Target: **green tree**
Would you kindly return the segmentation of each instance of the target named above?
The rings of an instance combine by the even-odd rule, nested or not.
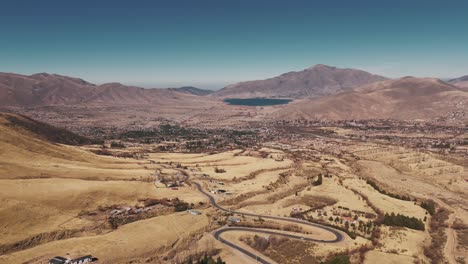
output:
[[[434,201],[432,200],[428,200],[426,201],[421,203],[421,207],[425,209],[429,212],[430,215],[434,215],[436,210],[436,205]]]
[[[225,264],[225,261],[224,263],[219,255],[216,262],[216,264]]]
[[[351,263],[349,257],[346,255],[338,255],[325,262],[322,263],[325,264],[349,264]]]

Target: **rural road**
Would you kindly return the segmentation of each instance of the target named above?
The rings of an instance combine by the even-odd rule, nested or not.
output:
[[[309,222],[299,219],[275,216],[263,215],[258,214],[235,211],[226,209],[218,205],[214,197],[203,189],[199,183],[193,182],[196,186],[198,190],[206,196],[207,196],[213,206],[218,209],[225,212],[237,214],[246,216],[255,217],[260,217],[264,219],[269,219],[294,223],[311,226],[317,228],[324,230],[331,233],[336,237],[332,240],[323,240],[310,238],[274,231],[265,230],[261,229],[244,227],[223,227],[218,229],[214,231],[214,237],[219,241],[232,248],[237,250],[254,259],[260,263],[266,264],[270,264],[270,262],[260,257],[256,254],[246,250],[220,237],[222,233],[230,231],[244,231],[274,235],[277,235],[295,239],[300,239],[306,241],[318,242],[323,243],[335,243],[339,242],[343,240],[343,236],[341,232],[333,228],[314,223]]]

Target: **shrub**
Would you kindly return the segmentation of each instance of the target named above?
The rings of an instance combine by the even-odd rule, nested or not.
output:
[[[322,176],[323,178],[322,174],[319,174],[318,178],[313,184],[314,186],[318,186],[322,184],[323,180]]]
[[[176,204],[175,202],[174,207],[176,212],[180,212],[188,210],[190,208],[188,203],[180,201],[176,201]]]
[[[120,142],[117,142],[113,141],[113,143],[112,141],[110,145],[111,147],[112,148],[125,148],[125,145]]]
[[[218,168],[219,167],[215,167],[214,171],[216,172],[214,173],[225,173],[226,171],[226,170]]]
[[[350,256],[344,255],[337,255],[330,259],[325,262],[322,263],[325,264],[349,264],[351,263],[349,257]]]

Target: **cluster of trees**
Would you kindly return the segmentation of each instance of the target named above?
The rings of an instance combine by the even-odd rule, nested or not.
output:
[[[436,203],[432,200],[426,200],[428,201],[423,201],[420,206],[428,211],[430,215],[434,215],[436,212]]]
[[[335,224],[320,221],[321,224],[327,226],[332,227],[334,228],[342,231],[349,235],[352,239],[355,239],[357,236],[355,232],[349,230],[349,222],[345,222],[345,227],[344,227],[337,225],[336,224],[343,224],[343,220],[340,220],[339,216],[338,218],[337,216],[334,220]],[[329,222],[331,218],[333,221],[333,219],[331,216],[329,219]],[[352,224],[353,229],[355,225],[356,224]]]
[[[176,168],[183,169],[187,170],[189,168],[186,166],[184,166],[179,163],[177,165],[176,163]]]
[[[357,225],[354,223],[350,223],[341,219],[338,216],[334,219],[331,215],[328,220],[331,222],[334,222],[338,224],[343,224],[344,222],[344,226],[346,231],[351,238],[356,237],[356,232],[357,230],[361,232],[363,234],[371,234],[372,231],[374,227],[373,222],[369,220],[366,224],[365,222],[360,220]],[[356,220],[357,218],[358,217],[353,218]],[[350,228],[351,226],[352,230],[351,232]]]
[[[395,215],[394,213],[388,214],[387,212],[384,216],[383,223],[384,224],[388,226],[393,226],[406,227],[412,229],[425,231],[425,226],[423,221],[414,217],[410,217],[403,215],[399,214]]]
[[[337,255],[328,260],[324,262],[321,263],[326,264],[349,264],[351,263],[349,257],[350,256],[344,255]]]
[[[431,228],[430,232],[431,238],[431,244],[424,248],[424,253],[431,261],[431,263],[444,263],[445,256],[444,255],[444,249],[447,239],[445,231],[445,223],[449,217],[450,213],[448,210],[442,207],[438,210],[435,213],[432,217],[430,224]]]
[[[411,197],[407,195],[408,196],[402,195],[394,194],[386,191],[382,189],[373,181],[368,179],[367,181],[366,179],[366,183],[372,186],[378,192],[396,199],[408,201],[411,201]]]
[[[210,256],[204,255],[204,257],[195,262],[190,258],[187,263],[188,264],[227,264],[221,259],[222,258],[218,256],[217,260],[215,261],[212,256]]]
[[[174,205],[175,210],[176,212],[180,212],[185,211],[191,208],[189,204],[185,202],[178,200],[177,200]]]
[[[172,141],[180,143],[184,143],[180,145],[190,152],[194,152],[205,151],[209,149],[224,149],[234,144],[241,147],[253,146],[259,139],[258,131],[250,130],[213,129],[207,129],[187,128],[176,125],[165,124],[155,128],[140,130],[134,130],[128,131],[115,135],[111,135],[109,139],[117,139],[129,141],[133,141],[143,143],[160,143],[166,141]],[[160,148],[159,151],[168,151],[169,149]]]
[[[257,235],[255,235],[252,242],[249,243],[250,246],[257,250],[261,252],[265,251],[269,246],[270,244],[269,240],[263,237],[261,237]]]

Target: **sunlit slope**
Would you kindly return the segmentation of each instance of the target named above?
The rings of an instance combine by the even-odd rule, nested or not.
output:
[[[108,157],[98,156],[74,146],[62,145],[46,139],[48,135],[33,132],[28,129],[29,119],[21,116],[0,113],[0,178],[28,178],[49,177],[72,178],[80,178],[100,180],[107,179],[134,178],[149,176],[150,171],[135,163],[135,160],[127,160]],[[24,121],[24,123],[11,121],[12,116],[16,120]]]

